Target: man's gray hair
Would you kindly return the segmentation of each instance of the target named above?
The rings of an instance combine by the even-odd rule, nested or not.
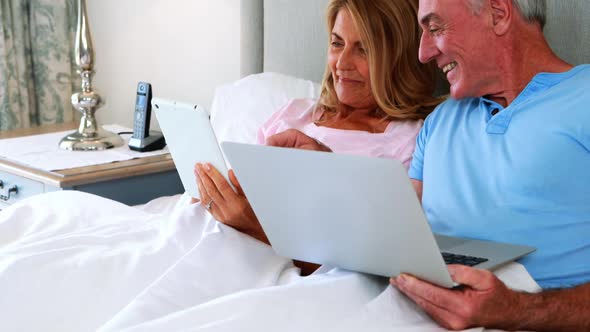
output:
[[[546,13],[547,9],[546,0],[512,0],[513,3],[517,8],[526,21],[531,22],[538,22],[542,29],[545,25],[546,21]],[[480,13],[483,5],[484,0],[470,0],[472,8],[476,14]]]

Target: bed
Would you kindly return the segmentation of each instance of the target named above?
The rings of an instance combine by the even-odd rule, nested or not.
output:
[[[141,331],[203,330],[208,331],[359,331],[442,331],[425,314],[381,278],[325,267],[308,277],[302,277],[289,259],[277,256],[271,248],[213,220],[199,204],[190,204],[186,195],[159,198],[141,206],[132,207],[84,193],[64,191],[33,197],[0,212],[0,329],[4,331],[112,331],[116,330]],[[220,140],[254,143],[257,127],[289,98],[317,97],[325,59],[325,35],[322,15],[326,0],[284,1],[269,0],[264,2],[264,73],[249,76],[218,88],[211,109],[212,124]],[[521,265],[514,263],[496,272],[512,288],[535,292],[540,289]],[[551,4],[552,13],[570,11],[580,28],[590,6],[579,1]],[[562,54],[572,62],[590,61],[589,47],[585,45],[573,53]],[[562,25],[549,23],[550,36],[560,36]]]

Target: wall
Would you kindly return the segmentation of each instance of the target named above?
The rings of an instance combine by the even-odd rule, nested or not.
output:
[[[312,80],[316,82],[321,82],[326,65],[326,59],[328,35],[326,28],[325,12],[329,0],[299,0],[295,1],[287,0],[282,1],[266,0],[264,6],[264,23],[267,27],[264,37],[264,71],[271,71],[283,73]],[[277,27],[275,30],[269,27]]]
[[[576,65],[582,64],[590,62],[590,24],[588,24],[588,18],[590,15],[590,5],[588,0],[582,0],[578,1],[547,1],[548,19],[544,31],[548,41],[558,56],[570,63]]]
[[[89,22],[94,42],[96,63],[95,87],[107,103],[97,111],[96,116],[101,124],[116,123],[131,127],[135,89],[139,80],[151,82],[156,96],[196,103],[209,107],[217,85],[237,80],[242,73],[240,60],[241,8],[242,2],[251,0],[99,0],[87,0]],[[152,121],[152,128],[157,127]]]

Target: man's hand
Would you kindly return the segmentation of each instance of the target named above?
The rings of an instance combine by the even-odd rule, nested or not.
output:
[[[215,219],[225,224],[268,244],[269,242],[253,210],[232,170],[229,171],[229,178],[235,190],[230,185],[218,170],[210,164],[196,164],[194,171],[198,186],[202,204],[211,214]]]
[[[462,285],[456,289],[450,289],[442,288],[408,275],[401,275],[390,280],[391,284],[395,286],[415,302],[436,321],[443,327],[452,330],[460,330],[480,326],[512,330],[519,325],[519,320],[527,320],[518,309],[522,305],[524,293],[519,293],[511,290],[491,272],[460,265],[449,265],[448,269],[454,281]]]
[[[295,148],[300,149],[320,151],[331,152],[331,149],[322,143],[317,140],[306,135],[300,131],[295,129],[289,129],[287,130],[269,137],[266,141],[266,145],[280,147]]]

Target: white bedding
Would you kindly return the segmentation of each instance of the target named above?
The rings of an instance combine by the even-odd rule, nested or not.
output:
[[[105,331],[125,329],[147,331],[199,330],[212,331],[324,331],[328,330],[349,331],[363,330],[428,331],[441,330],[411,302],[387,284],[387,280],[356,273],[326,268],[309,277],[300,277],[290,260],[275,255],[272,248],[211,219],[200,204],[189,204],[188,196],[180,196],[156,200],[137,209],[84,193],[66,191],[37,196],[18,203],[0,213],[0,309],[0,331],[90,331],[98,329]],[[498,275],[512,287],[529,291],[538,291],[538,287],[521,265],[515,263],[498,271]]]
[[[198,204],[191,205],[185,195],[157,199],[139,207],[131,207],[98,197],[77,192],[66,191],[46,194],[24,200],[0,212],[0,331],[108,331],[124,329],[147,331],[393,331],[437,331],[441,330],[411,302],[387,284],[387,280],[325,267],[311,276],[303,278],[289,260],[275,255],[272,248],[217,222]],[[290,98],[317,98],[319,87],[315,83],[279,74],[266,73],[247,77],[218,89],[211,110],[211,119],[219,141],[255,142],[256,128]],[[521,265],[514,263],[497,272],[501,279],[514,288],[537,292],[539,288]]]

